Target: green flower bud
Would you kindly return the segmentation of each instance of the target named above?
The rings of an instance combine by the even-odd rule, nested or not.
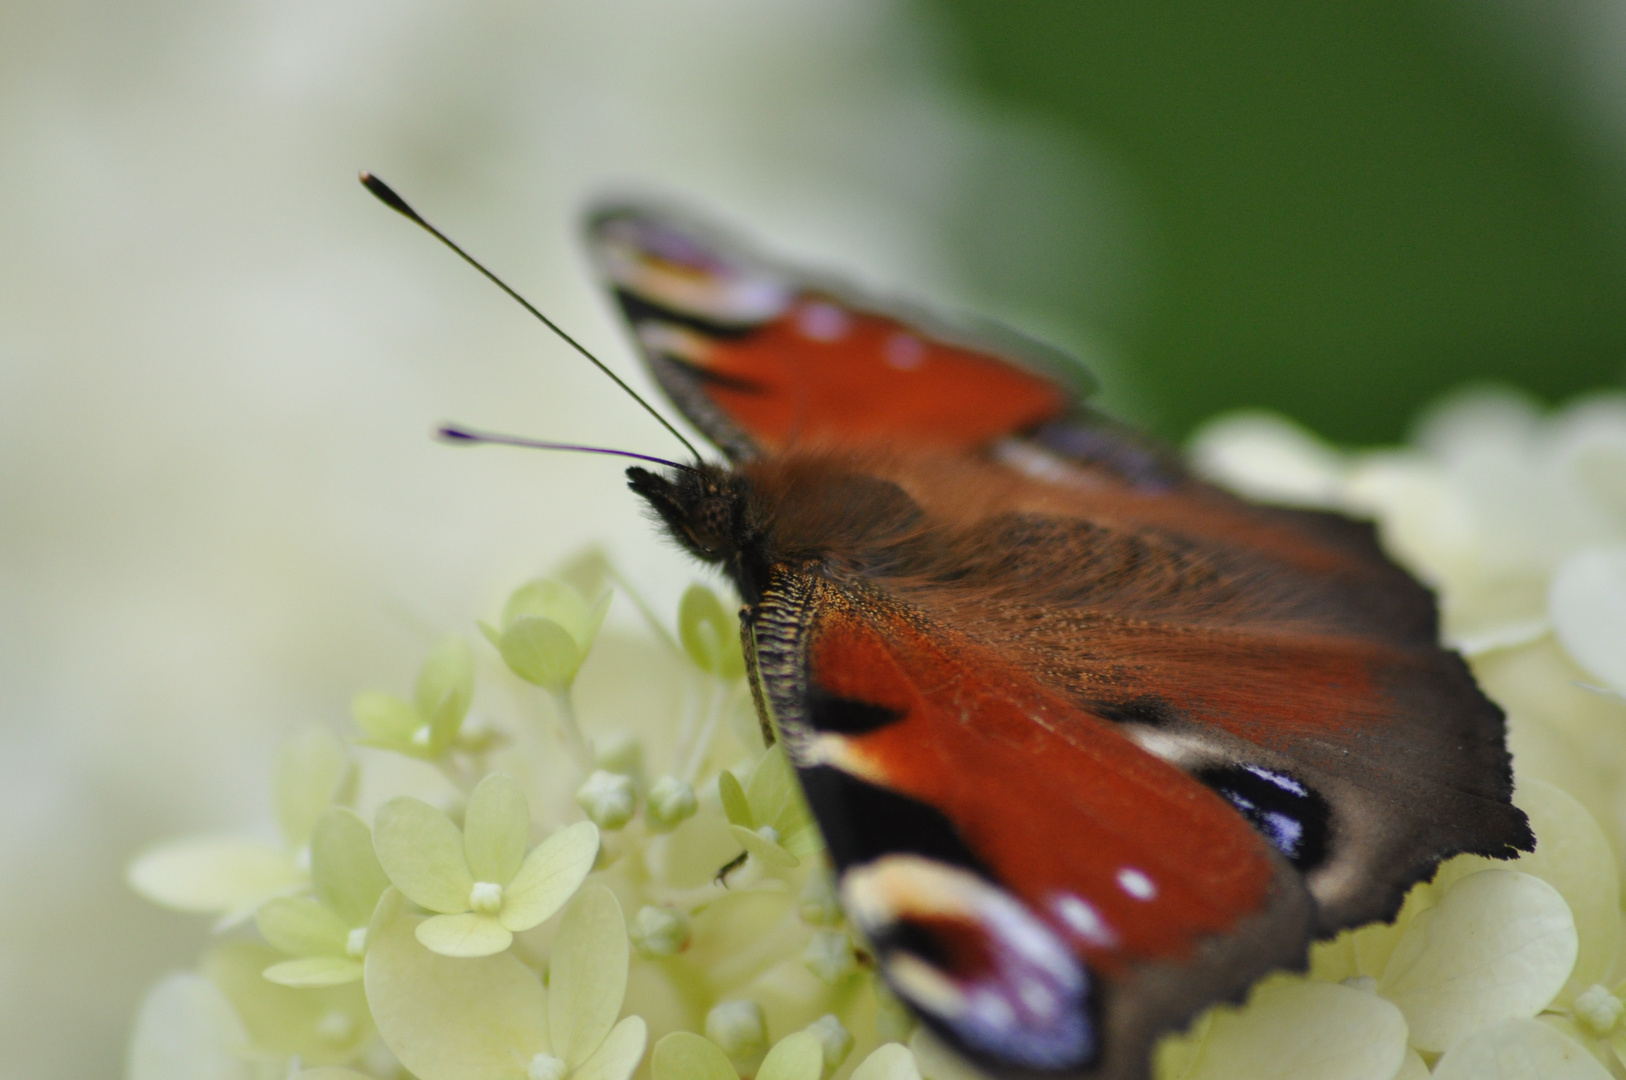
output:
[[[765,1017],[761,1006],[753,1000],[744,999],[719,1003],[708,1012],[704,1024],[704,1035],[720,1047],[742,1073],[753,1073],[766,1051],[768,1041]]]
[[[854,1046],[854,1037],[834,1014],[827,1014],[807,1026],[804,1030],[814,1035],[820,1043],[824,1060],[824,1074],[827,1076],[842,1065]]]
[[[669,774],[658,779],[648,791],[645,814],[651,832],[662,833],[670,831],[696,813],[698,805],[696,795],[691,785]]]
[[[615,831],[625,826],[634,814],[636,797],[635,788],[631,777],[598,770],[591,774],[576,794],[576,801],[594,824],[607,831]]]
[[[633,945],[641,955],[648,959],[673,955],[683,950],[689,942],[690,930],[687,918],[681,913],[670,909],[646,905],[639,910],[629,928],[629,934]]]
[[[802,960],[805,966],[823,981],[830,984],[837,983],[857,970],[857,960],[850,937],[842,931],[819,930],[813,933],[802,953]]]

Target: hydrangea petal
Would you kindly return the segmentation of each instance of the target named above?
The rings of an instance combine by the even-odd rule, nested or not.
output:
[[[567,906],[559,926],[549,970],[548,1023],[553,1053],[575,1069],[591,1056],[615,1024],[627,986],[630,947],[622,911],[613,891],[595,883],[582,889]]]
[[[264,970],[263,977],[279,985],[298,988],[333,986],[359,981],[363,976],[362,961],[340,956],[312,956],[274,964]]]
[[[505,774],[495,773],[485,777],[471,793],[464,818],[464,848],[468,866],[475,880],[506,885],[513,879],[523,863],[529,842],[531,822],[528,802],[518,782]]]
[[[770,825],[783,836],[787,831],[782,825],[794,822],[800,815],[800,791],[791,768],[785,756],[783,744],[778,742],[763,755],[744,790],[751,812],[752,822],[757,826]]]
[[[738,1075],[722,1050],[709,1040],[692,1032],[678,1031],[667,1035],[658,1042],[652,1055],[652,1080],[739,1080]]]
[[[438,915],[427,918],[417,926],[416,937],[425,947],[441,955],[450,957],[473,958],[489,956],[506,950],[512,942],[513,934],[492,915],[470,912],[457,914]]]
[[[689,586],[681,598],[678,617],[679,639],[685,651],[693,662],[704,671],[730,680],[742,677],[745,673],[738,618],[726,611],[715,593],[703,585],[696,583]]]
[[[426,722],[410,704],[394,695],[378,691],[358,693],[352,700],[351,709],[352,717],[357,725],[368,737],[371,744],[389,747],[409,744],[417,731]]]
[[[1163,1036],[1154,1047],[1152,1063],[1152,1074],[1160,1080],[1187,1080],[1198,1061],[1216,1010],[1210,1009],[1200,1014],[1185,1031]]]
[[[436,743],[444,743],[455,735],[471,703],[474,687],[474,671],[472,654],[466,642],[459,636],[449,636],[440,642],[421,667],[414,691],[415,712],[424,721],[430,723]]]
[[[371,831],[363,820],[352,811],[343,807],[330,807],[318,822],[311,839],[311,878],[315,894],[352,927],[366,925],[382,892],[390,883],[376,856]]]
[[[872,1051],[855,1069],[851,1075],[851,1080],[921,1080],[920,1072],[913,1055],[907,1047],[895,1042],[889,1042]]]
[[[573,1080],[628,1080],[636,1069],[642,1057],[647,1041],[647,1025],[640,1017],[630,1016],[621,1020],[613,1027],[600,1046],[573,1074]]]
[[[1199,473],[1251,499],[1300,506],[1334,509],[1345,466],[1339,454],[1301,426],[1276,413],[1249,410],[1225,414],[1204,424],[1192,438],[1191,457]]]
[[[1583,1028],[1573,1015],[1550,1012],[1545,1012],[1536,1018],[1538,1022],[1550,1027],[1587,1050],[1606,1070],[1617,1063],[1617,1057],[1609,1040],[1600,1040],[1589,1027]],[[1617,1030],[1611,1033],[1614,1038],[1618,1038],[1620,1034],[1618,1023]]]
[[[134,891],[158,905],[192,913],[217,914],[251,909],[267,898],[302,886],[307,877],[286,851],[274,846],[236,837],[197,837],[173,841],[148,850],[133,861],[126,875]]]
[[[274,776],[274,802],[276,819],[283,835],[291,847],[301,847],[307,844],[322,812],[335,801],[344,801],[356,778],[355,768],[342,741],[324,727],[314,726],[304,730],[284,744],[277,761]]]
[[[824,1062],[823,1049],[816,1036],[806,1031],[801,1031],[784,1038],[770,1050],[756,1073],[756,1080],[820,1080]]]
[[[443,957],[423,947],[416,937],[417,918],[408,915],[376,928],[365,960],[365,990],[381,1037],[403,1066],[421,1080],[514,1080],[523,1075],[524,1063],[548,1048],[544,1018],[544,990],[538,977],[509,952],[472,960]]]
[[[797,858],[780,845],[751,830],[738,825],[729,825],[730,830],[734,837],[749,854],[767,867],[774,869],[787,869],[795,867],[798,862]]]
[[[313,898],[275,898],[260,906],[256,916],[257,927],[268,943],[281,951],[298,956],[343,955],[350,927],[332,910]]]
[[[462,834],[444,813],[415,798],[397,797],[380,807],[375,818],[374,845],[379,861],[392,884],[415,903],[436,912],[457,913],[469,910],[469,898],[474,882],[465,859]]]
[[[908,1044],[921,1074],[929,1080],[986,1080],[985,1075],[952,1050],[923,1026],[917,1026],[911,1036]]]
[[[337,1066],[324,1066],[315,1068],[302,1070],[292,1076],[289,1080],[375,1080],[371,1076],[348,1068]]]
[[[1536,850],[1509,864],[1476,857],[1454,860],[1443,868],[1437,883],[1445,886],[1480,869],[1509,868],[1541,878],[1560,892],[1574,917],[1578,938],[1578,958],[1564,991],[1571,996],[1604,979],[1614,961],[1621,935],[1620,882],[1610,842],[1592,815],[1570,795],[1554,785],[1532,778],[1520,778],[1515,801],[1528,815],[1537,840]]]
[[[727,821],[731,824],[749,828],[755,828],[751,807],[744,789],[732,772],[725,770],[719,774],[717,782],[720,801]]]
[[[549,690],[560,691],[571,684],[585,656],[576,641],[566,629],[551,619],[526,615],[518,618],[503,631],[497,644],[506,665],[523,679]]]
[[[1507,1021],[1474,1032],[1456,1044],[1440,1058],[1432,1075],[1435,1080],[1609,1080],[1611,1074],[1577,1043],[1538,1021],[1522,1018]]]
[[[254,1045],[263,1052],[283,1056],[300,1056],[308,1065],[337,1064],[352,1059],[374,1034],[362,988],[356,984],[296,989],[274,983],[262,977],[264,970],[285,957],[266,945],[238,941],[216,948],[205,959],[202,972],[222,990],[242,1021]]]
[[[746,794],[755,824],[771,826],[779,836],[779,844],[797,858],[808,856],[821,849],[823,844],[782,745],[777,744],[766,752],[752,775]]]
[[[590,649],[606,617],[613,596],[609,591],[605,591],[590,606],[590,613],[582,634],[576,638],[584,654]]]
[[[1444,893],[1437,906],[1417,916],[1396,947],[1380,981],[1380,991],[1402,1010],[1410,1027],[1412,1044],[1423,1051],[1442,1051],[1474,1031],[1504,1020],[1533,1016],[1551,1001],[1567,981],[1576,959],[1577,941],[1574,922],[1560,893],[1540,878],[1508,870],[1485,870],[1458,881]]]
[[[1373,994],[1337,984],[1282,980],[1259,987],[1243,1010],[1216,1013],[1194,1069],[1186,1075],[1195,1080],[1391,1080],[1404,1062],[1407,1030],[1404,1018],[1394,1005]]]
[[[1430,1071],[1427,1064],[1416,1050],[1408,1047],[1403,1064],[1392,1080],[1430,1080]]]
[[[557,831],[527,855],[520,868],[505,888],[503,906],[498,916],[505,926],[516,932],[536,926],[554,914],[573,895],[591,870],[599,850],[599,830],[590,822],[578,822]]]
[[[505,605],[503,616],[504,630],[520,618],[529,616],[545,618],[558,624],[577,642],[590,643],[593,624],[593,612],[582,594],[572,586],[560,581],[540,578],[526,583],[512,593]]]
[[[1570,557],[1558,569],[1550,585],[1549,604],[1558,638],[1577,663],[1618,692],[1626,693],[1626,546],[1583,551]]]
[[[179,972],[162,979],[147,992],[136,1019],[129,1057],[127,1080],[255,1080],[253,1065],[239,1055],[249,1036],[222,992],[201,975]]]

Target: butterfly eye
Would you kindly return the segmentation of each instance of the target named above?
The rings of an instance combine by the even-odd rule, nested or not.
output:
[[[733,549],[732,529],[733,519],[732,506],[729,500],[719,497],[707,497],[698,502],[692,510],[686,523],[689,536],[698,546],[707,551],[721,554]]]

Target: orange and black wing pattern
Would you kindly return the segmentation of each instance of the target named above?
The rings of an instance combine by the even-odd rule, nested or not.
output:
[[[591,226],[594,250],[646,359],[667,392],[725,453],[738,461],[791,446],[846,445],[893,441],[945,449],[967,449],[1065,415],[1075,394],[1047,376],[1010,365],[976,340],[974,331],[950,329],[921,314],[906,318],[859,303],[850,288],[794,275],[698,226],[628,208],[597,213]],[[1033,342],[1016,346],[1040,354]]]
[[[941,323],[784,268],[676,217],[623,208],[594,219],[595,249],[653,371],[682,409],[733,461],[708,480],[707,529],[684,529],[690,510],[648,474],[634,483],[697,555],[725,565],[747,602],[743,627],[761,702],[786,745],[835,863],[845,910],[875,947],[883,976],[936,1032],[991,1071],[1126,1080],[1146,1075],[1150,1043],[1213,1001],[1236,997],[1266,970],[1302,966],[1313,938],[1396,913],[1406,889],[1458,852],[1507,857],[1534,845],[1525,817],[1513,805],[1503,714],[1478,691],[1461,658],[1439,647],[1433,597],[1381,553],[1371,526],[1332,515],[1251,505],[1193,478],[1168,449],[1081,406],[1068,366],[1014,338],[952,334]]]
[[[1151,1041],[1218,997],[1237,995],[1270,969],[1301,965],[1314,920],[1313,901],[1286,859],[1222,797],[1124,737],[1111,717],[1076,707],[1003,657],[876,593],[789,571],[777,577],[755,610],[750,633],[764,694],[837,867],[843,907],[873,948],[888,983],[935,1031],[986,1068],[1110,1077],[1142,1076]]]

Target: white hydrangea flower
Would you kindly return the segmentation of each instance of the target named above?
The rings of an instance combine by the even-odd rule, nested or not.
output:
[[[1464,856],[1445,865],[1432,883],[1416,887],[1394,924],[1361,928],[1315,949],[1311,979],[1359,985],[1396,1005],[1405,1020],[1409,1054],[1400,1072],[1427,1075],[1423,1055],[1442,1054],[1434,1076],[1596,1076],[1600,1061],[1618,1070],[1616,996],[1600,984],[1614,968],[1621,938],[1619,851],[1626,850],[1626,821],[1616,810],[1626,783],[1626,700],[1619,695],[1626,631],[1626,395],[1599,395],[1550,416],[1511,391],[1476,390],[1452,398],[1424,417],[1411,448],[1344,455],[1286,420],[1256,413],[1220,418],[1197,435],[1193,457],[1206,475],[1253,497],[1373,517],[1389,552],[1438,592],[1445,639],[1466,655],[1486,692],[1507,709],[1518,787],[1515,799],[1531,818],[1538,849],[1511,863]],[[1217,1021],[1169,1043],[1160,1077],[1198,1076],[1191,1064],[1211,1057]]]
[[[188,837],[160,844],[137,856],[128,869],[128,882],[137,892],[153,902],[182,911],[217,915],[223,928],[251,917],[266,899],[299,891],[309,882],[308,848],[318,821],[329,806],[353,799],[358,773],[344,745],[326,728],[310,727],[285,743],[278,757],[273,790],[275,815],[284,843],[277,845],[239,836]]]

